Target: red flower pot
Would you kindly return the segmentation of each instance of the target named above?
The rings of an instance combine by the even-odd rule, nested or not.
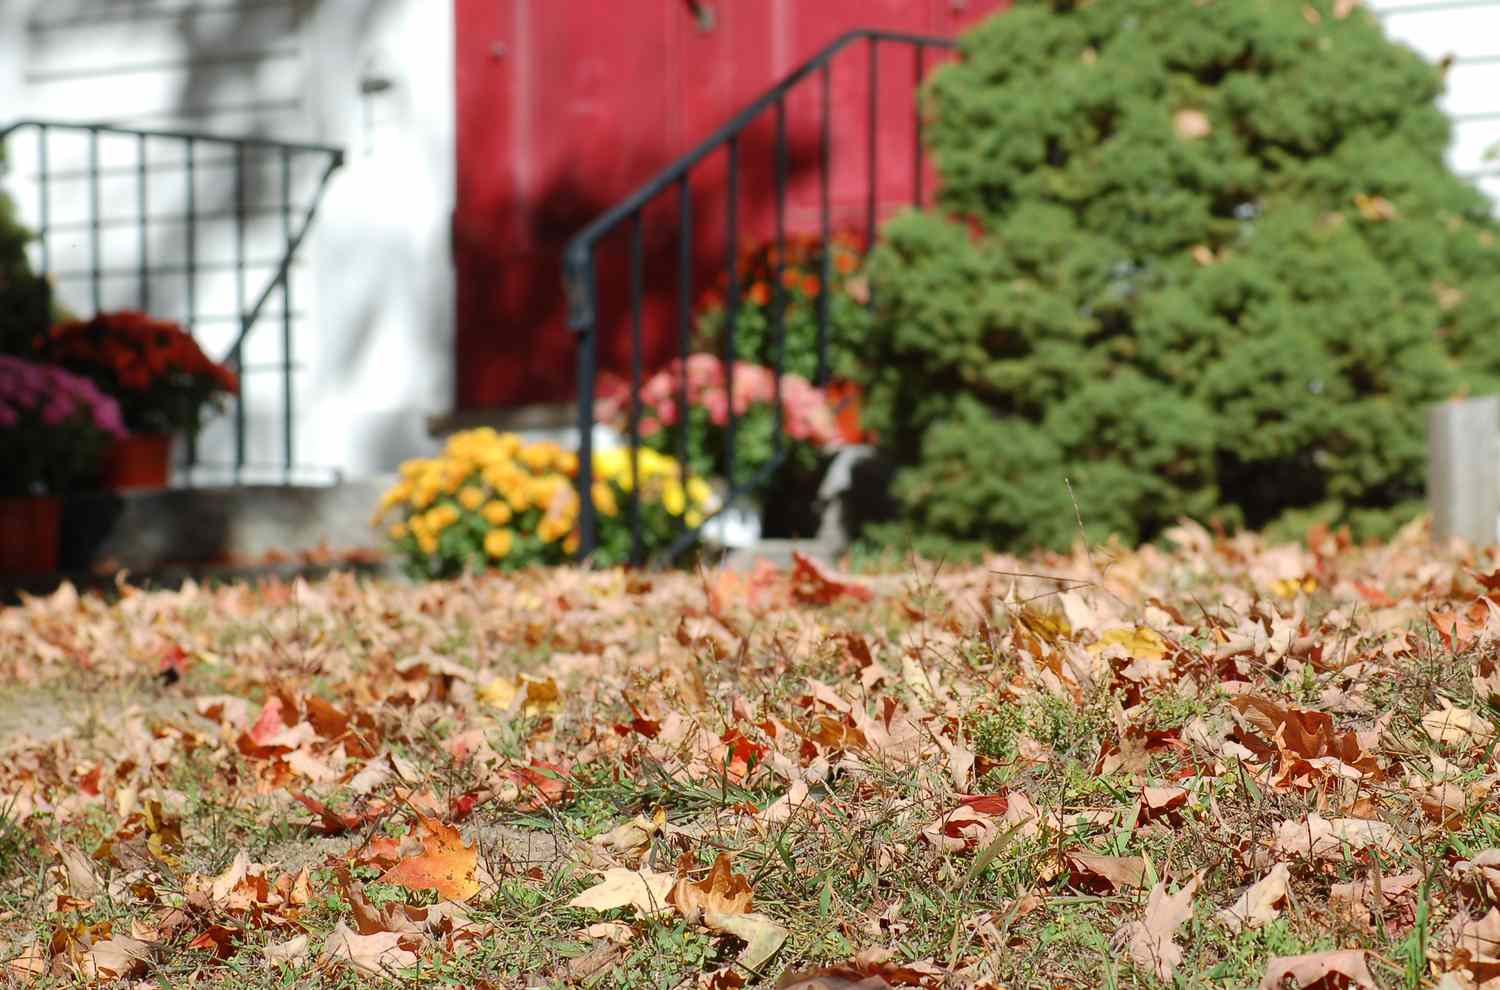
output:
[[[141,433],[130,435],[116,442],[105,459],[104,484],[114,490],[167,487],[172,437],[168,434]]]
[[[0,574],[42,574],[54,572],[57,568],[61,526],[61,500],[54,496],[20,496],[16,497],[0,497]]]

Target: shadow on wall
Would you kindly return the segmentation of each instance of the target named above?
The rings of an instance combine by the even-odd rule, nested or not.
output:
[[[619,201],[614,195],[603,195],[587,175],[569,172],[526,201],[504,201],[456,218],[458,401],[465,408],[547,401],[576,394],[576,336],[566,329],[562,257],[567,240]],[[649,204],[643,213],[642,362],[647,373],[678,355],[680,322],[679,197],[671,190]],[[705,292],[722,286],[726,271],[725,238],[728,226],[727,171],[719,164],[704,164],[693,172],[692,288],[687,297],[690,321]],[[601,244],[598,257],[600,365],[605,370],[628,376],[631,364],[630,222],[626,222]],[[768,128],[752,127],[741,137],[739,240],[741,244],[774,236],[774,136]],[[789,186],[795,188],[817,174],[819,145],[817,134],[790,134],[787,152]],[[664,146],[651,153],[642,174],[651,175],[675,162],[678,153]],[[531,252],[516,249],[517,239],[540,256],[521,267],[513,263]]]

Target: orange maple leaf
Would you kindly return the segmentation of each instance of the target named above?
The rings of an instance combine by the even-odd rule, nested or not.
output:
[[[477,850],[464,844],[458,829],[428,816],[420,816],[419,823],[422,834],[423,850],[421,854],[405,858],[380,877],[381,882],[390,883],[412,890],[428,889],[435,890],[445,899],[462,902],[479,892],[481,887],[476,878]]]

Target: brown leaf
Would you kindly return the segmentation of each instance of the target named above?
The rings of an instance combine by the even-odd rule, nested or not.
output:
[[[420,959],[419,951],[425,941],[423,937],[414,933],[384,932],[361,936],[340,921],[325,941],[320,963],[324,968],[347,962],[360,972],[372,976],[395,976],[397,971],[416,965]]]
[[[1275,851],[1285,855],[1305,856],[1316,859],[1340,860],[1344,857],[1346,849],[1354,852],[1371,846],[1387,852],[1400,850],[1401,842],[1394,829],[1384,822],[1362,819],[1326,819],[1313,812],[1303,821],[1286,820],[1279,826],[1274,846]]]
[[[794,551],[791,579],[793,597],[800,602],[812,604],[829,605],[843,597],[848,597],[865,603],[873,598],[873,591],[863,584],[838,574],[819,561],[799,551]]]
[[[1423,730],[1432,740],[1444,746],[1458,748],[1474,748],[1486,746],[1495,737],[1495,729],[1492,723],[1472,710],[1449,707],[1445,707],[1439,710],[1427,713],[1421,719]]]
[[[1070,852],[1065,857],[1071,872],[1070,882],[1076,887],[1093,891],[1109,891],[1116,892],[1128,888],[1141,886],[1147,869],[1147,861],[1142,857],[1124,857],[1100,855],[1081,852]]]
[[[1196,140],[1209,136],[1213,129],[1211,119],[1200,110],[1188,108],[1176,111],[1173,117],[1173,128],[1179,138],[1185,140]]]
[[[1285,863],[1277,863],[1268,874],[1245,890],[1233,904],[1219,912],[1215,917],[1233,932],[1238,932],[1244,928],[1255,929],[1277,918],[1287,897],[1289,888],[1289,872]]]
[[[465,902],[480,891],[481,886],[477,879],[477,849],[464,844],[458,830],[426,815],[419,817],[423,848],[422,854],[404,859],[380,878],[381,882],[391,883],[412,890],[436,890],[443,899]]]
[[[296,966],[300,964],[307,958],[309,942],[308,935],[304,933],[284,942],[266,946],[263,951],[263,957],[267,965],[271,967],[286,965]]]
[[[1182,961],[1182,951],[1173,940],[1176,930],[1192,916],[1192,899],[1201,881],[1200,873],[1174,894],[1167,894],[1165,879],[1151,890],[1143,917],[1122,927],[1116,937],[1126,945],[1136,965],[1153,972],[1164,982],[1170,982],[1177,966]]]
[[[569,902],[569,906],[603,911],[630,906],[642,915],[661,913],[672,908],[669,897],[677,881],[672,875],[645,870],[638,871],[619,868],[613,868],[605,871],[601,882],[579,894]]]
[[[744,877],[734,874],[728,857],[720,852],[707,877],[699,883],[693,883],[685,879],[679,879],[668,894],[668,901],[689,918],[695,918],[699,912],[713,912],[724,915],[741,914],[750,910],[752,899],[749,883]]]
[[[145,942],[128,936],[116,936],[93,943],[78,960],[80,973],[87,979],[112,980],[138,976],[145,971],[150,960],[149,948]]]
[[[705,926],[713,930],[733,935],[747,943],[737,960],[739,965],[750,972],[757,972],[774,956],[789,935],[788,930],[761,913],[724,913],[706,910],[702,915]]]
[[[1272,958],[1269,962],[1260,984],[1260,990],[1281,990],[1289,979],[1293,986],[1307,990],[1334,990],[1350,986],[1375,990],[1377,985],[1368,967],[1366,950],[1326,951],[1297,956]]]

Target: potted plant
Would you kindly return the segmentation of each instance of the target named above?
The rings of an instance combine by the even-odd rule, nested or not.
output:
[[[109,488],[162,487],[167,483],[172,435],[197,435],[208,411],[217,410],[224,396],[236,393],[240,384],[234,372],[207,357],[195,340],[179,325],[134,311],[103,313],[88,321],[68,321],[54,325],[37,348],[48,359],[91,380],[119,401],[129,436],[111,448],[105,464],[104,481]]]
[[[412,577],[445,578],[464,572],[570,563],[578,548],[577,454],[550,442],[525,443],[518,435],[481,428],[453,434],[439,457],[411,460],[401,465],[401,478],[383,497],[372,522],[387,527],[387,535]],[[649,554],[666,549],[685,527],[698,525],[713,508],[713,497],[704,481],[682,483],[680,469],[672,458],[644,449],[633,476],[626,451],[615,449],[595,454],[592,498],[598,512],[597,547],[591,559],[604,567],[629,561],[633,538],[629,508],[634,484],[638,480],[643,549]]]
[[[662,453],[677,453],[683,429],[690,477],[720,477],[729,487],[754,485],[762,506],[761,531],[768,536],[812,536],[817,530],[816,492],[830,450],[844,441],[827,392],[812,385],[805,377],[789,372],[781,375],[779,425],[785,449],[780,465],[766,476],[766,471],[776,454],[778,424],[776,378],[771,368],[745,362],[735,362],[732,389],[736,421],[732,475],[726,448],[730,396],[723,362],[713,354],[700,353],[670,363],[642,383],[640,434],[644,448]],[[600,383],[599,419],[622,433],[627,429],[630,404],[628,383],[611,378]],[[685,390],[687,403],[685,416],[678,408]]]
[[[61,509],[58,495],[95,471],[110,442],[126,436],[120,406],[87,379],[54,366],[39,364],[8,355],[0,355],[0,463],[6,466],[0,474],[0,573],[45,573],[56,569]]]

